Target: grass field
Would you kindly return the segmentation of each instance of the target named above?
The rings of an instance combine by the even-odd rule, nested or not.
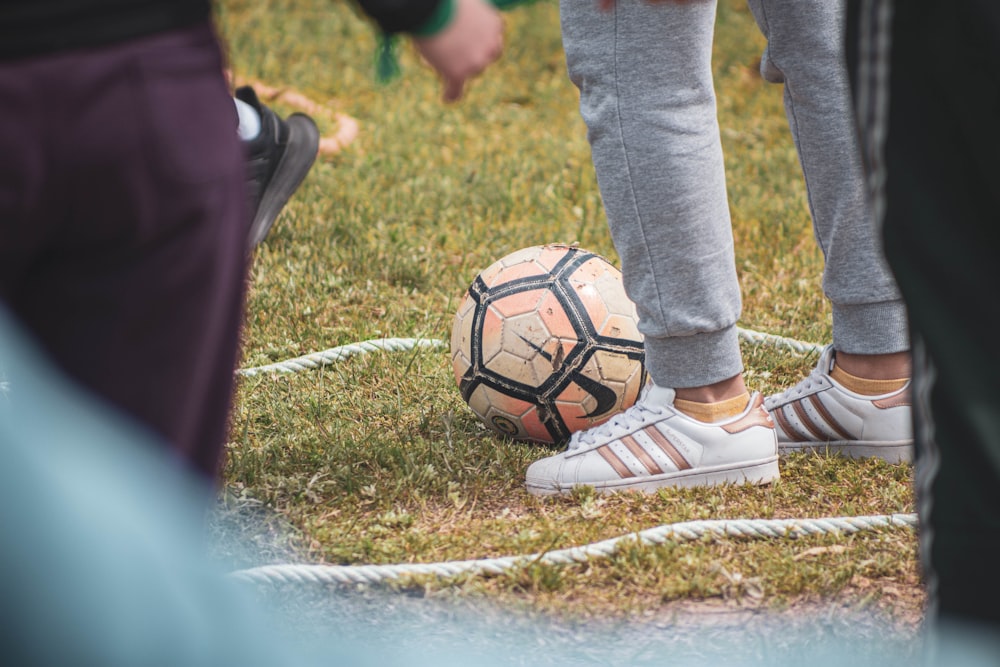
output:
[[[401,52],[402,78],[382,86],[374,80],[372,29],[345,5],[322,0],[224,0],[219,4],[222,30],[236,75],[299,91],[331,111],[315,116],[324,133],[334,132],[333,112],[346,113],[360,122],[359,138],[342,152],[319,161],[254,259],[242,366],[254,366],[377,337],[448,339],[455,310],[472,277],[496,259],[521,247],[548,242],[575,242],[614,260],[574,89],[565,74],[555,3],[543,2],[508,12],[505,56],[455,105],[443,106],[437,80],[405,47]],[[255,498],[291,522],[300,559],[346,564],[420,562],[504,556],[580,545],[653,526],[692,518],[817,517],[914,511],[910,466],[823,456],[783,458],[781,481],[769,487],[665,490],[654,495],[534,499],[523,490],[524,468],[548,449],[500,440],[483,429],[462,401],[443,350],[361,355],[313,372],[243,379],[239,387],[224,483],[235,496]],[[734,609],[871,611],[888,618],[903,637],[915,633],[923,599],[912,532],[898,530],[836,537],[764,541],[722,539],[622,550],[611,558],[575,566],[535,566],[502,576],[410,581],[400,586],[424,596],[488,599],[504,606],[565,617],[645,618],[708,603]],[[817,342],[831,337],[830,309],[820,290],[821,257],[813,240],[802,178],[781,105],[781,88],[765,83],[756,72],[763,41],[744,2],[720,0],[715,57],[716,81],[744,306],[742,327]],[[765,394],[786,388],[810,371],[816,360],[761,346],[744,346],[748,384]],[[283,115],[295,108],[274,104]]]

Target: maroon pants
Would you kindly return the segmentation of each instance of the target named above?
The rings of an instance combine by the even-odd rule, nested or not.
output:
[[[223,77],[223,61],[212,27],[200,25],[106,47],[0,62],[0,295],[59,365],[75,380],[159,433],[180,456],[205,475],[217,474],[227,431],[242,316],[246,264],[247,204],[244,163],[237,136],[234,108]]]

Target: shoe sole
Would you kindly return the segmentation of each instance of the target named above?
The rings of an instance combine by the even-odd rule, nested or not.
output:
[[[538,496],[563,495],[571,493],[574,488],[586,486],[593,487],[597,493],[610,493],[631,491],[652,492],[664,487],[680,487],[713,486],[727,484],[745,484],[762,485],[777,481],[780,477],[778,459],[778,455],[768,458],[736,465],[706,467],[640,478],[631,478],[600,483],[575,484],[567,486],[557,486],[534,483],[530,480],[526,480],[526,488],[530,494]]]
[[[317,126],[311,118],[301,113],[293,113],[285,120],[289,130],[289,137],[286,149],[267,188],[263,194],[251,227],[249,241],[251,250],[259,244],[266,237],[281,211],[304,180],[316,159],[318,152],[320,136]]]
[[[876,457],[893,464],[911,462],[913,457],[913,446],[910,440],[901,441],[871,442],[847,441],[813,442],[779,442],[779,454],[786,454],[798,452],[826,454],[824,453],[840,454],[850,458],[865,458]]]

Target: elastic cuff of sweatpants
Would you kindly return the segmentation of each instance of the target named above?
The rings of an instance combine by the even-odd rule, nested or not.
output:
[[[833,304],[833,338],[834,348],[839,351],[852,354],[886,354],[910,350],[906,308],[902,299],[876,303],[843,305]]]
[[[699,387],[715,383],[742,374],[743,368],[737,328],[733,326],[720,331],[683,336],[656,338],[646,337],[644,341],[646,368],[654,382],[659,386],[673,388]]]
[[[442,31],[453,20],[455,13],[455,0],[442,0],[437,6],[433,14],[421,25],[417,28],[411,31],[410,34],[415,37],[430,37],[435,35]]]

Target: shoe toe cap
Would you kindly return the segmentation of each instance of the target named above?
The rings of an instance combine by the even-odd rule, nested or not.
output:
[[[564,453],[536,461],[529,466],[526,475],[526,486],[539,493],[552,493],[567,492],[577,486],[594,486],[601,489],[611,480],[618,480],[619,476],[601,457],[588,454],[569,456]]]
[[[540,459],[529,465],[526,474],[526,484],[530,489],[539,490],[550,490],[557,493],[561,488],[564,475],[564,470],[566,463],[566,458],[561,454]]]

